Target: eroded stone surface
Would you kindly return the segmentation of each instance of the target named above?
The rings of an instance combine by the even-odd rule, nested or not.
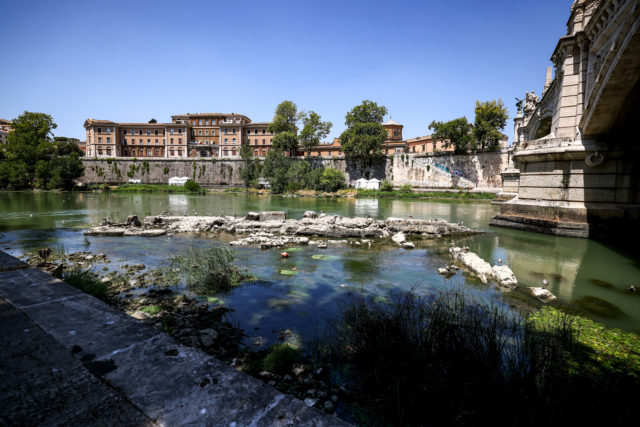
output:
[[[302,219],[286,219],[284,212],[250,212],[245,217],[227,216],[149,216],[144,219],[143,227],[122,227],[118,225],[105,224],[88,229],[84,234],[91,235],[124,236],[134,235],[141,236],[154,236],[169,233],[182,233],[225,232],[239,234],[251,234],[250,238],[240,239],[235,244],[241,245],[252,244],[268,247],[290,244],[306,244],[302,240],[298,243],[292,236],[317,237],[325,237],[333,239],[356,238],[387,238],[392,235],[405,236],[404,241],[395,242],[401,244],[411,236],[430,239],[454,235],[467,235],[480,233],[461,224],[449,223],[442,220],[425,220],[410,218],[389,218],[385,221],[361,217],[348,218],[334,215],[318,214],[308,210]],[[288,236],[288,239],[280,236]]]

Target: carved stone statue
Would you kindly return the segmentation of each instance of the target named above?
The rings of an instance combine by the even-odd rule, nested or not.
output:
[[[524,112],[525,116],[532,114],[534,110],[535,110],[537,105],[540,101],[540,97],[536,95],[534,90],[530,91],[532,92],[527,92],[526,95],[524,105]]]

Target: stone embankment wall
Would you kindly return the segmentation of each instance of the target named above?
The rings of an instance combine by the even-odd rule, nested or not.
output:
[[[365,169],[362,174],[357,166],[349,163],[342,157],[308,159],[314,168],[321,166],[335,168],[345,173],[347,181],[352,181],[364,176],[368,178],[387,179],[398,185],[409,184],[415,187],[434,188],[469,187],[501,187],[500,171],[507,166],[507,153],[481,153],[474,155],[447,155],[429,156],[410,154],[399,154],[388,157]],[[171,177],[188,177],[205,186],[240,186],[244,184],[239,175],[244,162],[239,159],[139,159],[119,158],[117,159],[83,159],[85,172],[80,181],[86,184],[99,183],[126,183],[130,179],[139,179],[142,183],[153,184],[166,184]],[[449,173],[446,169],[460,172],[459,175]]]
[[[409,184],[415,187],[441,187],[445,188],[456,187],[502,187],[500,173],[508,166],[509,154],[506,152],[482,153],[471,155],[456,155],[452,154],[436,155],[427,155],[401,154],[393,156],[393,182],[397,185]]]

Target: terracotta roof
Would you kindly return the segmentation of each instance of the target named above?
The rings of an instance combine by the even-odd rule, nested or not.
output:
[[[269,122],[254,122],[244,125],[246,127],[256,127],[267,126],[271,123]]]
[[[247,116],[241,114],[231,113],[188,113],[186,114],[172,115],[171,117],[172,119],[179,118],[205,117],[210,116],[224,116],[224,117],[228,116],[241,117],[249,119]]]
[[[0,120],[0,124],[12,124],[12,121],[11,120],[1,119]]]

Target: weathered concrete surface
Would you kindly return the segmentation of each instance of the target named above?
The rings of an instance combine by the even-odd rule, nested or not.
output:
[[[24,262],[1,251],[0,252],[0,271],[12,270],[19,268],[25,268],[29,266]]]
[[[83,363],[74,356],[71,351],[42,330],[38,325],[23,312],[15,308],[4,299],[0,297],[0,385],[0,425],[152,425],[151,420],[126,399],[124,395],[106,384],[91,373]]]
[[[322,413],[294,398],[284,395],[260,381],[236,370],[197,349],[177,344],[172,338],[38,270],[31,268],[0,273],[0,296],[9,303],[1,308],[8,313],[6,326],[3,316],[1,357],[3,374],[0,390],[2,424],[20,424],[24,415],[46,424],[65,423],[66,417],[87,421],[80,424],[145,424],[151,420],[162,425],[188,424],[277,426],[282,425],[338,426],[347,424],[335,417]],[[13,325],[25,320],[26,316],[42,330],[53,351],[50,357],[45,341],[30,342],[24,335],[33,329]],[[58,404],[57,386],[72,396],[86,396],[86,405],[70,403],[58,416],[52,412]],[[59,381],[40,391],[40,384],[49,382],[45,372],[52,363],[58,370],[50,373],[70,379],[68,383]],[[7,377],[6,372],[20,356],[23,360],[23,368]],[[24,337],[25,353],[14,353],[12,341],[19,341]],[[17,394],[12,391],[13,382],[23,383]],[[73,388],[73,377],[67,373],[78,375],[77,388]],[[128,401],[130,406],[119,410],[121,401]],[[91,375],[78,369],[83,364]],[[107,391],[103,391],[93,384],[102,384]],[[100,392],[95,396],[91,395],[91,389]],[[4,378],[11,378],[12,383],[8,385]],[[92,401],[100,395],[103,400]]]

